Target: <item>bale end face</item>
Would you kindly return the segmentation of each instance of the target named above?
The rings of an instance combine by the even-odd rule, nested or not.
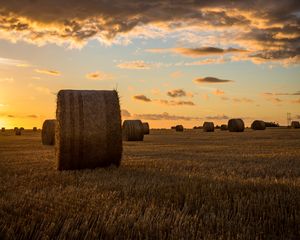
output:
[[[251,128],[254,130],[264,130],[266,129],[266,125],[264,121],[259,120],[256,120],[251,124]]]
[[[5,127],[1,128],[1,132],[5,132],[5,128],[3,128]]]
[[[60,90],[57,96],[57,106],[56,117],[57,121],[55,138],[56,138],[55,148],[57,165],[58,170],[71,170],[88,168],[91,169],[99,167],[107,167],[111,165],[120,166],[122,155],[122,145],[121,114],[118,94],[116,91],[94,90]]]
[[[178,132],[183,132],[184,130],[184,129],[183,125],[178,125],[175,127],[177,133]]]
[[[148,135],[150,133],[150,129],[149,124],[148,122],[144,122],[142,123],[143,125],[144,135]]]
[[[203,131],[206,132],[214,132],[214,123],[212,122],[204,122],[203,127]]]
[[[15,132],[15,135],[20,136],[22,133],[21,129],[17,129]]]
[[[143,123],[139,120],[125,120],[123,123],[122,134],[123,132],[123,140],[128,141],[143,141],[144,135],[144,128]]]
[[[226,124],[222,124],[220,128],[221,131],[227,131],[228,130],[228,126]]]
[[[244,121],[241,119],[230,119],[228,122],[228,130],[231,132],[243,132],[245,128]]]
[[[296,129],[299,128],[300,128],[300,122],[298,121],[292,121],[291,123],[291,127]]]

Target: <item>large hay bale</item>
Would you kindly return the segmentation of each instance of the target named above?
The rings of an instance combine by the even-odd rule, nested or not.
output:
[[[144,135],[144,130],[143,123],[140,121],[142,120],[125,120],[123,123],[123,129],[122,127],[123,133],[123,139],[126,141],[143,141]]]
[[[291,127],[294,128],[300,128],[300,125],[299,121],[292,121],[291,123]]]
[[[214,123],[212,122],[204,122],[203,127],[203,131],[206,132],[214,132]]]
[[[183,125],[178,125],[175,127],[177,133],[178,132],[183,132],[184,130],[184,129]]]
[[[45,145],[54,145],[55,143],[55,132],[56,120],[54,119],[47,119],[49,120],[45,120],[42,127],[42,131],[41,136],[42,134],[42,144]]]
[[[228,130],[228,126],[226,124],[222,124],[220,128],[221,131],[227,131]]]
[[[144,135],[148,135],[150,132],[150,130],[148,122],[144,122],[142,123],[143,125]]]
[[[33,131],[36,132],[37,131],[37,127],[33,127]]]
[[[121,114],[118,95],[117,91],[93,90],[60,90],[57,96],[57,100],[55,146],[55,152],[58,170],[66,170],[90,168],[105,167],[112,165],[119,166],[122,158],[122,141]]]
[[[1,129],[1,132],[5,132],[5,128],[3,126]]]
[[[16,129],[15,131],[15,135],[20,136],[22,132],[21,129]]]
[[[231,132],[243,132],[245,127],[244,123],[242,119],[230,119],[228,122],[228,130]]]
[[[256,120],[252,122],[251,127],[253,130],[265,130],[266,128],[265,122],[261,120]]]

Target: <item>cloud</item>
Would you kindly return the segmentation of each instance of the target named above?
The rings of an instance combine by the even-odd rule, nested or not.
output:
[[[147,102],[151,102],[151,99],[147,97],[144,95],[136,95],[132,97],[134,98],[133,99],[142,101]]]
[[[155,53],[162,53],[169,52],[178,54],[189,57],[201,57],[209,55],[217,55],[229,53],[234,53],[245,52],[245,50],[243,49],[231,48],[225,49],[214,47],[201,47],[199,48],[169,48],[165,49],[161,48],[149,49],[145,50],[148,52]]]
[[[200,78],[194,79],[194,82],[197,83],[213,83],[211,84],[220,83],[224,83],[235,82],[232,80],[226,80],[213,77],[203,77],[205,78]]]
[[[13,83],[14,82],[14,78],[10,77],[8,78],[0,78],[0,83]]]
[[[233,98],[232,100],[235,102],[240,102],[238,103],[242,102],[249,103],[253,103],[254,101],[254,100],[247,98],[243,97],[245,98]]]
[[[164,105],[175,106],[195,106],[195,103],[191,101],[175,101],[171,100],[171,101],[160,99],[156,99],[155,101],[159,103]]]
[[[175,90],[171,90],[167,92],[167,95],[174,98],[179,97],[183,97],[187,96],[187,93],[182,89],[173,89]]]
[[[86,74],[86,78],[92,80],[110,80],[112,79],[112,75],[110,74],[105,73],[100,71],[95,71],[97,72],[93,72]]]
[[[225,93],[225,92],[219,89],[217,89],[212,92],[213,94],[218,96],[226,94]]]
[[[93,1],[86,1],[72,0],[68,1],[52,0],[46,0],[30,5],[27,0],[1,1],[0,24],[0,36],[13,42],[24,41],[38,45],[52,43],[74,47],[83,46],[89,39],[95,39],[104,44],[128,44],[134,39],[147,39],[173,37],[179,42],[190,43],[199,43],[195,46],[217,46],[215,47],[196,47],[188,51],[183,47],[179,54],[191,55],[220,54],[235,52],[235,49],[246,49],[250,51],[255,61],[284,61],[289,64],[293,62],[299,63],[299,19],[300,3],[295,0],[285,0],[284,2],[255,0],[235,1],[233,5],[232,1],[173,1],[168,5],[165,0],[149,1],[130,1],[112,0],[108,4],[105,0]]]
[[[60,72],[55,70],[41,69],[35,69],[35,72],[48,75],[55,76],[60,76],[61,74]]]
[[[286,96],[284,95],[289,96],[289,95],[291,96],[300,95],[300,91],[295,91],[297,92],[289,93],[275,93],[267,92],[263,93],[263,95],[268,96]]]
[[[34,114],[30,114],[32,115],[27,115],[28,118],[38,118],[38,116]]]
[[[134,114],[134,118],[135,117],[139,119],[148,120],[173,120],[171,121],[178,120],[188,121],[195,120],[199,120],[202,118],[196,117],[192,117],[177,115],[170,115],[169,113],[165,112],[161,114]]]
[[[1,65],[17,66],[29,66],[29,64],[22,60],[8,58],[4,58],[0,57],[0,65],[3,64]],[[1,23],[0,25],[0,32],[1,30]]]
[[[133,61],[125,62],[118,64],[117,67],[123,69],[137,69],[135,70],[149,69],[153,66],[153,64],[147,63],[146,63],[142,60],[136,60],[138,61]]]
[[[122,117],[126,118],[131,117],[131,116],[130,112],[125,109],[121,109],[121,113]]]
[[[204,117],[209,120],[227,120],[230,118],[228,116],[223,114],[223,115],[209,116]]]
[[[15,116],[13,115],[7,115],[7,117],[11,118],[15,118]]]

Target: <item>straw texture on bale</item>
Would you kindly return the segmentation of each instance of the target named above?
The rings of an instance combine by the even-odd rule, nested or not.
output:
[[[37,127],[33,127],[33,131],[37,131]]]
[[[243,132],[245,128],[244,123],[242,119],[230,119],[228,122],[228,130],[231,132]]]
[[[177,125],[175,128],[177,132],[183,132],[184,130],[184,129],[183,125]]]
[[[150,132],[150,130],[148,122],[144,122],[142,123],[143,125],[144,135],[148,135]]]
[[[60,90],[57,96],[56,124],[55,145],[55,152],[58,170],[67,170],[102,167],[106,167],[111,165],[120,166],[122,155],[122,141],[121,114],[118,94],[117,91],[91,90]]]
[[[228,130],[228,126],[226,124],[222,124],[220,128],[221,131],[225,131]]]
[[[144,131],[143,122],[142,124],[141,120],[125,120],[123,123],[123,139],[126,141],[143,141],[144,135]]]
[[[212,122],[204,122],[203,127],[203,131],[206,132],[214,132],[214,123]]]
[[[292,121],[291,123],[291,127],[294,128],[300,128],[300,125],[299,121]]]
[[[42,131],[41,136],[42,134],[42,144],[45,145],[54,145],[55,143],[55,132],[56,120],[54,119],[47,119],[49,120],[45,120],[42,127]]]
[[[15,135],[20,136],[22,132],[21,129],[17,129],[16,131],[15,129]]]
[[[256,120],[251,124],[251,128],[254,130],[265,130],[266,128],[265,122],[260,120]]]
[[[1,129],[2,132],[5,132],[5,128],[3,126]]]

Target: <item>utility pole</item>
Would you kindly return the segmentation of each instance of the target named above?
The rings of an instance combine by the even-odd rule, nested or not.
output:
[[[291,113],[287,113],[287,126],[290,126],[291,122],[292,118],[291,120]]]

